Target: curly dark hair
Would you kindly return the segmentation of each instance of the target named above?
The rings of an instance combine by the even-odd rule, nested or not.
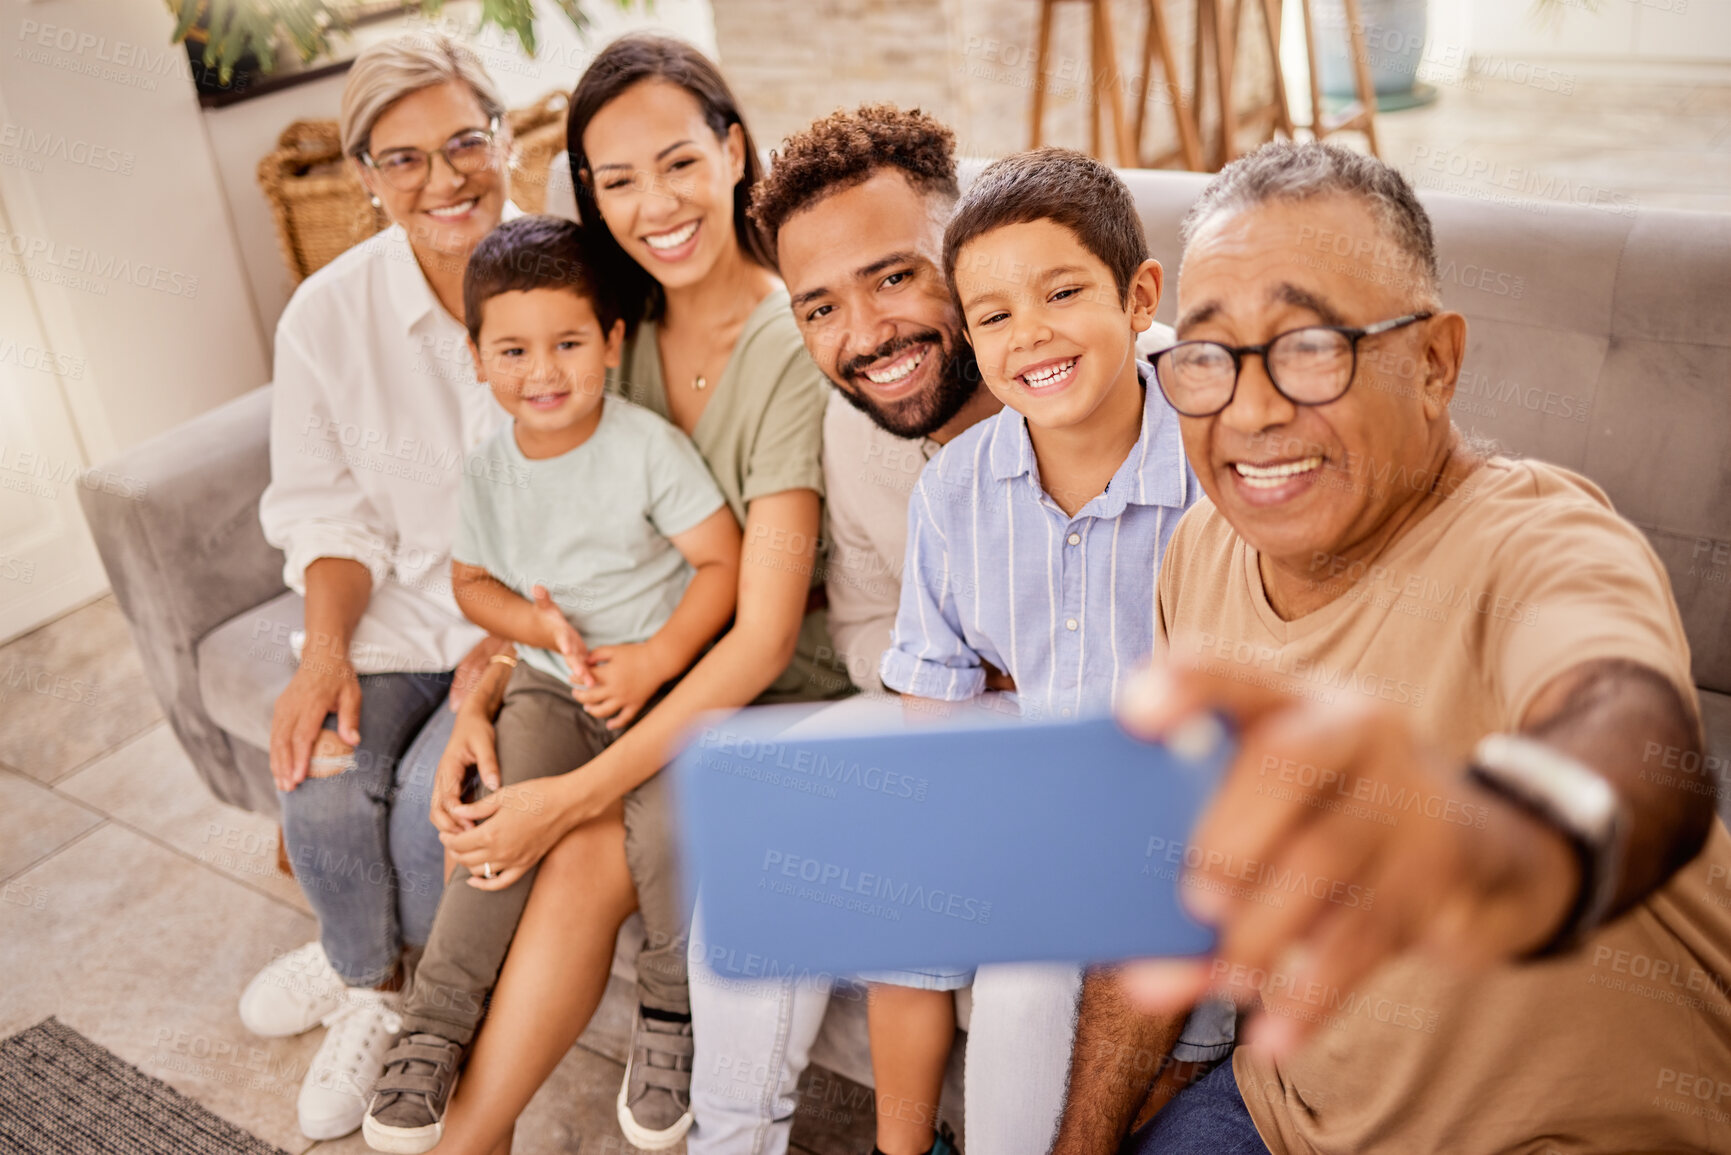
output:
[[[789,217],[828,195],[864,182],[879,169],[891,167],[901,170],[916,189],[954,199],[959,195],[956,173],[954,133],[941,122],[917,109],[904,110],[887,103],[874,103],[851,110],[837,110],[787,138],[780,150],[771,153],[771,172],[752,188],[749,212],[769,250],[772,261],[776,259],[779,230]]]

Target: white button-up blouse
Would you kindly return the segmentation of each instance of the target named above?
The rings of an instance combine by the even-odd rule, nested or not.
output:
[[[373,594],[350,647],[358,673],[451,669],[484,635],[458,611],[451,593],[449,568],[460,484],[467,456],[505,419],[486,386],[476,380],[463,325],[444,310],[421,271],[402,227],[394,226],[343,253],[300,285],[279,321],[276,338],[270,447],[272,480],[260,502],[260,516],[266,539],[285,552],[284,583],[304,596],[306,568],[321,556],[362,562],[372,575]],[[506,220],[521,213],[508,202]]]

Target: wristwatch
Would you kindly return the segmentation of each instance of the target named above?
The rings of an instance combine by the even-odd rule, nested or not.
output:
[[[1527,957],[1551,957],[1569,952],[1605,920],[1621,883],[1628,824],[1625,808],[1617,792],[1603,775],[1555,748],[1528,737],[1495,732],[1478,742],[1469,765],[1467,776],[1561,833],[1575,850],[1580,866],[1580,889],[1566,918],[1551,939]]]

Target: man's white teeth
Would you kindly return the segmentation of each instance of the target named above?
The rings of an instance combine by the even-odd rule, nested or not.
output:
[[[1049,384],[1065,375],[1075,365],[1077,358],[1071,358],[1064,361],[1033,372],[1023,374],[1022,379],[1029,386],[1033,388],[1039,388]]]
[[[1237,461],[1232,465],[1245,484],[1255,488],[1271,488],[1279,485],[1290,478],[1319,468],[1323,460],[1322,456],[1313,456],[1302,459],[1262,466]]]
[[[427,210],[428,214],[440,218],[451,218],[465,214],[476,205],[478,198],[471,198],[460,203]]]
[[[893,384],[904,379],[922,364],[927,351],[922,347],[905,355],[892,364],[888,369],[878,372],[865,371],[865,376],[872,382],[879,385]]]
[[[693,221],[676,230],[662,234],[646,236],[645,241],[652,249],[661,250],[673,249],[687,242],[696,232],[698,225],[698,221]]]

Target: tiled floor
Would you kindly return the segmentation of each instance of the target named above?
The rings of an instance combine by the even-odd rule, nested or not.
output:
[[[239,1023],[234,1004],[247,979],[275,954],[314,938],[317,925],[296,885],[275,869],[275,823],[212,799],[162,718],[116,605],[107,597],[0,648],[0,976],[0,1038],[52,1015],[226,1118],[292,1154],[355,1155],[368,1150],[359,1137],[315,1144],[298,1134],[295,1098],[321,1032],[289,1040],[256,1040]],[[517,1155],[635,1150],[620,1140],[612,1109],[623,1068],[602,1053],[622,1051],[624,1023],[597,1022],[570,1053],[527,1110],[518,1128]],[[850,1155],[870,1148],[869,1113],[839,1131],[830,1113],[796,1120],[796,1149],[811,1155]]]

